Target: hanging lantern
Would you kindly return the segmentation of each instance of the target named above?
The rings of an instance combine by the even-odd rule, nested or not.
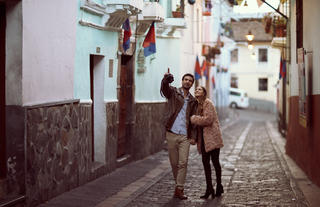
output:
[[[188,0],[188,3],[192,5],[197,1],[195,0]]]
[[[250,29],[247,35],[245,35],[246,37],[249,42],[253,40],[254,39],[254,35],[252,33]]]

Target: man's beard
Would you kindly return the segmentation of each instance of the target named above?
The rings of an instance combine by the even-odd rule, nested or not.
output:
[[[188,90],[192,87],[183,85],[182,87],[187,90],[190,91]]]

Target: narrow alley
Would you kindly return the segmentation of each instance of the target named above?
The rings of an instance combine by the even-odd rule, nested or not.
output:
[[[206,206],[320,206],[320,43],[319,38],[320,0],[95,0],[0,0],[0,207],[83,207]]]
[[[283,147],[284,139],[276,130],[275,115],[249,110],[234,110],[234,118],[222,124],[224,146],[221,151],[220,157],[222,168],[222,182],[225,187],[225,193],[219,198],[205,200],[199,198],[205,191],[205,179],[200,156],[195,147],[191,147],[185,192],[189,199],[182,201],[173,197],[174,186],[166,149],[160,152],[150,156],[145,159],[125,166],[108,175],[102,177],[92,182],[59,196],[40,206],[45,207],[56,207],[60,206],[69,207],[93,207],[126,206],[130,207],[141,206],[306,206],[310,205],[304,196],[284,157]],[[304,182],[311,182],[304,178]],[[316,196],[319,192],[313,191]]]

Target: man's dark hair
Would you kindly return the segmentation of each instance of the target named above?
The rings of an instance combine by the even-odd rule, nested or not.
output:
[[[187,73],[183,75],[182,80],[183,80],[185,79],[183,78],[187,76],[192,77],[193,81],[194,84],[194,80],[195,80],[193,75],[189,73]]]

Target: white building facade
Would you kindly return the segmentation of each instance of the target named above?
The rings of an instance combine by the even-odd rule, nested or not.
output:
[[[236,37],[237,46],[231,53],[231,86],[236,88],[243,89],[247,92],[249,99],[249,107],[255,109],[267,111],[274,113],[276,112],[277,92],[277,86],[279,78],[280,56],[280,49],[271,47],[272,36],[264,33],[264,29],[261,23],[257,21],[240,21],[232,23]],[[245,36],[249,31],[250,30],[255,37],[252,44],[253,48],[249,48]]]

